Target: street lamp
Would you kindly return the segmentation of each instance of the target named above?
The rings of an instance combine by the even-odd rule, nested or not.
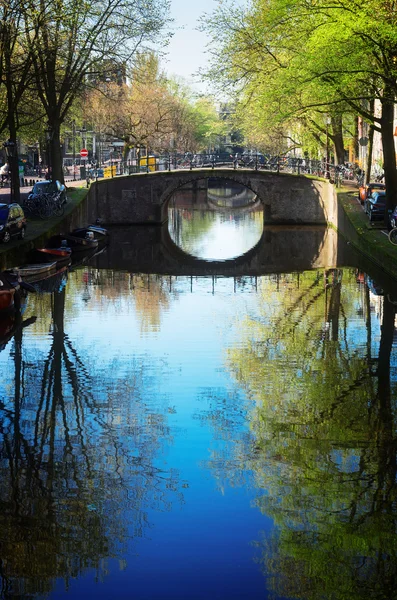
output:
[[[9,167],[10,179],[10,203],[13,203],[14,197],[14,160],[16,149],[16,143],[10,139],[4,143],[3,146],[5,150]]]

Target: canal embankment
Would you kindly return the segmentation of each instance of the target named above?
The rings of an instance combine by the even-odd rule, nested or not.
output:
[[[383,223],[378,222],[370,223],[358,199],[357,186],[353,185],[335,190],[335,207],[333,211],[328,211],[329,225],[338,231],[341,236],[377,268],[387,275],[397,279],[397,247],[390,243]],[[37,218],[28,218],[28,223],[25,240],[16,239],[7,244],[0,244],[0,269],[10,268],[20,263],[31,249],[44,245],[46,240],[52,235],[70,230],[92,220],[92,207],[87,206],[93,203],[84,201],[88,196],[97,195],[94,190],[90,190],[82,186],[82,182],[73,182],[68,188],[68,201],[65,207],[65,214],[60,217],[51,217],[44,220]],[[4,202],[9,200],[4,196]]]
[[[392,245],[389,241],[386,228],[383,222],[370,222],[361,205],[358,199],[358,192],[357,187],[344,187],[336,191],[338,206],[338,210],[337,223],[330,223],[344,239],[376,266],[379,270],[396,279],[397,277],[397,246]]]
[[[13,267],[22,262],[26,254],[34,248],[44,245],[46,241],[50,236],[67,231],[79,226],[86,221],[86,210],[84,201],[89,190],[85,187],[81,187],[81,182],[77,182],[74,186],[68,186],[68,200],[64,206],[65,210],[63,215],[58,217],[54,216],[45,219],[35,218],[31,218],[27,213],[27,225],[25,237],[23,240],[15,238],[6,244],[0,244],[0,270]],[[0,195],[0,201],[9,202],[9,196],[4,193]],[[23,197],[21,202],[23,205]]]

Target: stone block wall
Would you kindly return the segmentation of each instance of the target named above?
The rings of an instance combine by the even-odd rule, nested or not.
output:
[[[98,216],[105,224],[120,225],[145,224],[161,224],[167,220],[167,204],[174,191],[184,185],[189,185],[193,182],[213,176],[238,182],[254,191],[264,206],[264,224],[304,224],[323,225],[330,221],[334,222],[337,217],[336,199],[332,185],[326,181],[288,174],[278,174],[261,171],[255,172],[240,170],[208,170],[167,172],[140,174],[103,180],[92,183],[87,200],[89,220],[95,220]]]

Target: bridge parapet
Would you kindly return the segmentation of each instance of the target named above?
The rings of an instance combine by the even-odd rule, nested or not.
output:
[[[254,192],[264,208],[264,222],[269,225],[280,224],[299,224],[323,225],[330,221],[335,222],[337,213],[335,196],[332,185],[327,180],[312,178],[286,173],[275,173],[242,169],[236,170],[224,168],[217,169],[197,169],[193,171],[166,171],[150,173],[142,173],[99,181],[92,184],[89,194],[89,202],[92,207],[92,216],[99,216],[106,224],[161,224],[167,220],[168,203],[173,194],[183,186],[214,177],[239,183]]]

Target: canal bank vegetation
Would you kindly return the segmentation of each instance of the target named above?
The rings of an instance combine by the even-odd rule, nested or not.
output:
[[[397,273],[397,247],[391,244],[385,232],[383,224],[378,224],[370,223],[366,215],[358,203],[356,197],[358,192],[345,189],[338,191],[338,201],[343,209],[343,222],[338,223],[338,233],[340,234],[361,253],[363,254],[381,269],[396,279]]]
[[[359,5],[351,0],[324,2],[307,2],[303,0],[252,0],[247,8],[226,6],[223,2],[214,14],[203,19],[202,26],[212,38],[212,67],[206,75],[217,87],[227,91],[235,101],[237,117],[245,134],[265,146],[273,145],[275,150],[291,151],[295,148],[328,156],[328,141],[332,140],[336,162],[345,163],[345,141],[348,137],[357,146],[357,117],[366,121],[370,128],[369,143],[374,129],[381,133],[384,161],[383,165],[390,207],[397,205],[397,177],[393,117],[397,86],[397,19],[395,11],[384,0],[366,0]]]

